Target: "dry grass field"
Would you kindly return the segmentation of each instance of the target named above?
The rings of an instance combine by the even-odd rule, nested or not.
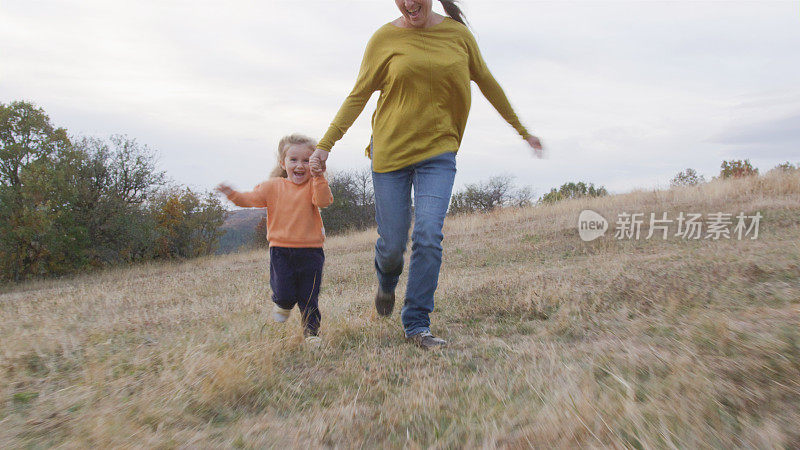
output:
[[[596,199],[447,219],[444,262],[432,322],[434,331],[452,342],[443,351],[425,352],[404,342],[397,310],[389,319],[374,313],[373,231],[329,239],[321,304],[323,345],[313,349],[304,344],[296,312],[286,325],[270,322],[267,251],[205,258],[178,264],[153,264],[60,280],[34,282],[5,288],[0,295],[0,448],[27,447],[391,447],[616,447],[651,448],[744,447],[773,448],[800,447],[800,175],[797,171],[661,191],[642,191]],[[576,224],[579,211],[590,207],[613,223],[620,212],[714,213],[762,213],[758,239],[628,239],[616,240],[611,231],[593,242],[580,241]]]

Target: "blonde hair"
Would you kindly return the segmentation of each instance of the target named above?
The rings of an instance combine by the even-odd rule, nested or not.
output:
[[[279,141],[277,157],[278,164],[271,172],[270,177],[281,177],[285,178],[289,176],[280,163],[285,159],[289,147],[293,145],[300,145],[307,146],[310,150],[314,151],[317,145],[317,141],[305,135],[295,133],[284,137]]]

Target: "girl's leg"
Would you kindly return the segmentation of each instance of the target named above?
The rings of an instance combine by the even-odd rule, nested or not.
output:
[[[372,172],[373,188],[375,199],[377,230],[379,235],[375,248],[375,266],[380,290],[389,293],[394,293],[398,280],[403,268],[403,255],[406,248],[411,219],[411,170],[406,168],[386,173]]]
[[[295,269],[298,298],[297,303],[301,312],[305,336],[317,336],[321,318],[318,305],[318,299],[321,283],[324,260],[324,253],[322,248],[299,248],[292,249],[295,254]]]
[[[449,204],[456,172],[455,153],[449,152],[413,165],[412,181],[414,189],[414,227],[412,235],[412,253],[410,259],[408,281],[404,305],[401,316],[407,338],[430,330],[429,314],[434,309],[434,293],[437,287],[442,257],[443,223]]]
[[[270,285],[272,292],[272,301],[283,309],[291,310],[294,306],[296,302],[296,290],[293,270],[290,259],[290,249],[282,247],[270,247]]]

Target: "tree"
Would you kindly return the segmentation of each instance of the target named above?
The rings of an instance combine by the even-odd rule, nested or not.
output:
[[[87,268],[149,259],[155,256],[188,257],[211,253],[218,244],[224,212],[218,199],[210,195],[203,196],[187,189],[174,188],[175,195],[154,195],[164,182],[164,173],[156,169],[154,152],[126,136],[114,135],[107,139],[85,138],[68,138],[66,130],[54,127],[43,110],[28,102],[14,102],[9,105],[0,103],[0,279],[13,280],[74,272]]]
[[[514,190],[510,196],[507,202],[509,206],[521,208],[522,207],[527,207],[533,205],[533,198],[534,192],[530,186],[522,186]]]
[[[156,153],[126,136],[114,135],[107,140],[92,138],[75,139],[74,149],[81,155],[82,164],[77,168],[78,172],[73,183],[75,191],[72,197],[73,209],[86,228],[87,235],[91,242],[90,259],[95,266],[121,262],[128,262],[149,258],[152,253],[154,236],[152,219],[143,205],[164,181],[165,175],[155,167]]]
[[[758,174],[758,169],[753,167],[748,159],[743,160],[738,160],[722,161],[721,167],[720,178],[739,178]]]
[[[375,225],[375,216],[374,195],[370,170],[338,172],[329,176],[329,184],[334,199],[332,204],[321,210],[322,219],[325,226],[326,234],[333,235],[355,230],[362,230]]]
[[[208,192],[202,196],[196,195],[193,201],[190,205],[194,212],[191,216],[191,220],[190,225],[193,229],[192,237],[194,241],[193,248],[193,256],[197,256],[206,255],[214,253],[218,246],[220,238],[224,233],[220,228],[224,222],[226,211],[222,205],[221,201],[214,193]]]
[[[691,186],[701,184],[705,182],[704,176],[698,174],[695,170],[691,168],[687,168],[687,169],[676,174],[670,182],[671,187],[686,186]]]
[[[36,189],[51,184],[53,171],[61,164],[60,152],[64,152],[71,146],[65,129],[54,127],[43,110],[28,102],[17,101],[7,105],[0,103],[0,259],[0,268],[4,277],[16,280],[46,271],[45,259],[52,255],[59,237],[64,232],[58,223],[68,212],[65,204],[47,195],[52,189]]]
[[[514,176],[508,175],[497,175],[484,182],[466,185],[465,189],[452,195],[448,212],[452,214],[457,214],[477,212],[487,212],[499,207],[510,206],[520,207],[531,205],[532,191],[528,185],[517,189],[513,183]]]
[[[608,191],[603,187],[595,187],[593,183],[587,184],[583,182],[568,182],[559,187],[558,189],[552,188],[550,192],[542,196],[539,200],[540,203],[554,203],[562,200],[579,198],[584,197],[599,197],[608,195]]]
[[[67,148],[70,144],[65,128],[54,128],[44,110],[31,103],[22,101],[16,101],[8,105],[0,103],[0,185],[19,188],[21,184],[21,172],[25,167],[38,160],[52,157],[61,149]]]
[[[155,257],[168,259],[195,257],[213,253],[216,249],[220,237],[223,233],[218,229],[223,224],[226,212],[218,198],[210,193],[202,196],[188,188],[171,187],[158,193],[151,205],[151,209],[154,219],[156,236]]]

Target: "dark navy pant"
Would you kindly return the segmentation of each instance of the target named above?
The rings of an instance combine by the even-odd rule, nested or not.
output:
[[[318,306],[318,301],[324,261],[324,253],[322,248],[304,248],[270,247],[270,284],[272,291],[272,301],[284,309],[292,309],[296,303],[300,311],[306,335],[317,335],[321,317]]]

